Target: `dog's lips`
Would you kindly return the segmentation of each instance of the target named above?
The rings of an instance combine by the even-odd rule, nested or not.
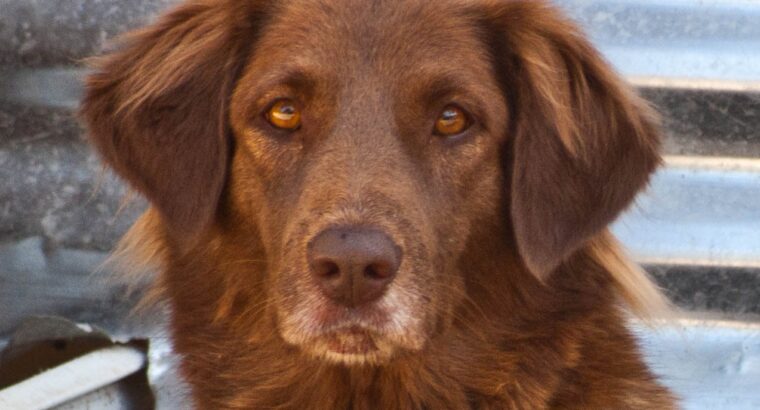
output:
[[[338,305],[329,301],[324,300],[309,309],[304,310],[305,315],[301,318],[309,322],[310,328],[318,328],[321,335],[333,334],[339,331],[345,331],[351,328],[353,333],[370,331],[375,332],[382,331],[389,323],[392,319],[392,314],[385,309],[381,308],[376,304],[372,304],[350,308]]]

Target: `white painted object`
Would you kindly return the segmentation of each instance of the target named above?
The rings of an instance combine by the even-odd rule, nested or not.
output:
[[[113,383],[138,371],[146,365],[146,359],[144,353],[137,348],[125,346],[113,346],[86,354],[0,391],[0,409],[15,410],[37,410],[47,409],[65,403],[82,395]]]

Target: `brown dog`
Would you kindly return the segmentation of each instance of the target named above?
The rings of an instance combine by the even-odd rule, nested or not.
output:
[[[118,51],[104,58],[88,81],[83,113],[94,143],[107,163],[153,204],[129,234],[123,246],[153,254],[161,263],[160,289],[172,308],[173,340],[199,408],[436,409],[662,409],[674,407],[674,400],[645,367],[626,323],[626,306],[642,316],[664,304],[645,275],[624,260],[605,227],[629,204],[659,163],[657,129],[646,105],[628,91],[575,28],[550,7],[538,1],[314,0],[207,0],[184,4],[150,27],[129,37]]]

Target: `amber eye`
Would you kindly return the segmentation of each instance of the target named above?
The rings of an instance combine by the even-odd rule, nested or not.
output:
[[[435,133],[444,136],[451,136],[459,134],[466,130],[469,126],[469,122],[466,113],[460,108],[453,105],[448,105],[442,112],[436,121],[435,126]]]
[[[289,99],[281,99],[274,103],[265,114],[267,121],[273,126],[280,129],[291,131],[298,129],[301,123],[300,119],[301,115],[300,111],[294,102]]]

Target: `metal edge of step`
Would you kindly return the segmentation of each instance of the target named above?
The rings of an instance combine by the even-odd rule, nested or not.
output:
[[[679,77],[653,76],[646,76],[632,75],[626,77],[629,83],[636,88],[646,88],[661,89],[682,90],[743,93],[760,93],[760,81],[751,81],[729,80],[709,78]]]

